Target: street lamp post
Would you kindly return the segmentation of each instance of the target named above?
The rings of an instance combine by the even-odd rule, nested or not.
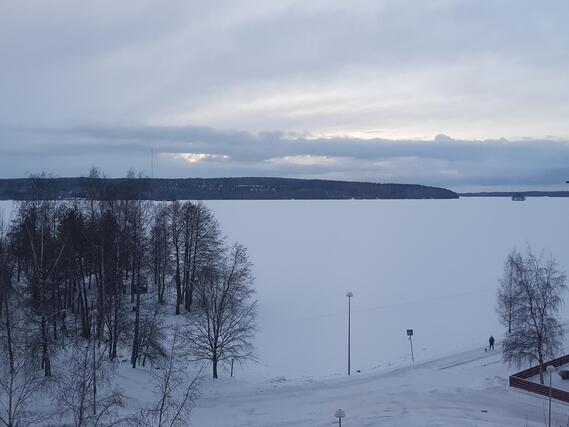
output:
[[[548,427],[551,427],[551,412],[552,392],[552,375],[556,370],[556,368],[552,365],[548,365],[546,369],[549,374],[549,410]]]
[[[351,356],[350,351],[351,344],[350,340],[351,336],[351,299],[353,296],[353,292],[349,291],[345,294],[348,299],[348,352],[347,369],[347,373],[349,377],[350,375],[350,365],[351,359],[350,361]]]
[[[338,426],[341,427],[342,423],[342,418],[346,417],[345,416],[345,411],[340,408],[335,413],[335,417],[338,418]]]

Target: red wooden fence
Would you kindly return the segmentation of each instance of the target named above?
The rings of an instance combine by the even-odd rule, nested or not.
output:
[[[550,393],[552,398],[569,403],[569,392],[554,388],[550,388],[549,386],[543,385],[529,381],[527,379],[539,374],[539,366],[535,366],[515,374],[509,377],[509,383],[510,387],[513,387],[549,397]],[[567,355],[562,357],[552,360],[544,364],[543,368],[545,372],[547,366],[552,365],[556,368],[569,363],[569,355]]]

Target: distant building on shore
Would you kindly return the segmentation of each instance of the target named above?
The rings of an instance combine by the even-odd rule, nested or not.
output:
[[[516,193],[512,195],[512,201],[525,201],[526,199],[525,195],[520,193]]]

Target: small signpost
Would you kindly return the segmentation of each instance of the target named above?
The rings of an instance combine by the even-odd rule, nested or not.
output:
[[[346,296],[348,299],[348,346],[347,373],[349,377],[350,375],[350,353],[351,345],[350,341],[351,329],[351,298],[355,295],[350,291],[346,292]]]
[[[341,427],[342,423],[342,418],[346,417],[345,416],[345,411],[341,409],[338,409],[335,413],[335,417],[338,418],[339,427]]]
[[[414,364],[414,357],[412,339],[413,333],[413,329],[407,329],[407,335],[409,339],[410,345],[411,354],[412,360],[413,366]]]

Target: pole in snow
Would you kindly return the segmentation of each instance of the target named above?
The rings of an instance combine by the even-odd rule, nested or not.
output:
[[[351,357],[350,353],[351,341],[350,343],[351,333],[351,299],[353,296],[353,292],[349,291],[345,294],[348,299],[348,350],[347,369],[347,373],[349,377],[350,375],[350,357]]]
[[[413,329],[407,329],[407,335],[409,338],[411,355],[412,359],[413,366],[414,364],[414,356],[412,340],[413,333]]]
[[[546,370],[549,374],[549,409],[548,426],[551,427],[551,409],[552,389],[552,375],[556,370],[556,368],[552,365],[548,365],[546,369]]]

